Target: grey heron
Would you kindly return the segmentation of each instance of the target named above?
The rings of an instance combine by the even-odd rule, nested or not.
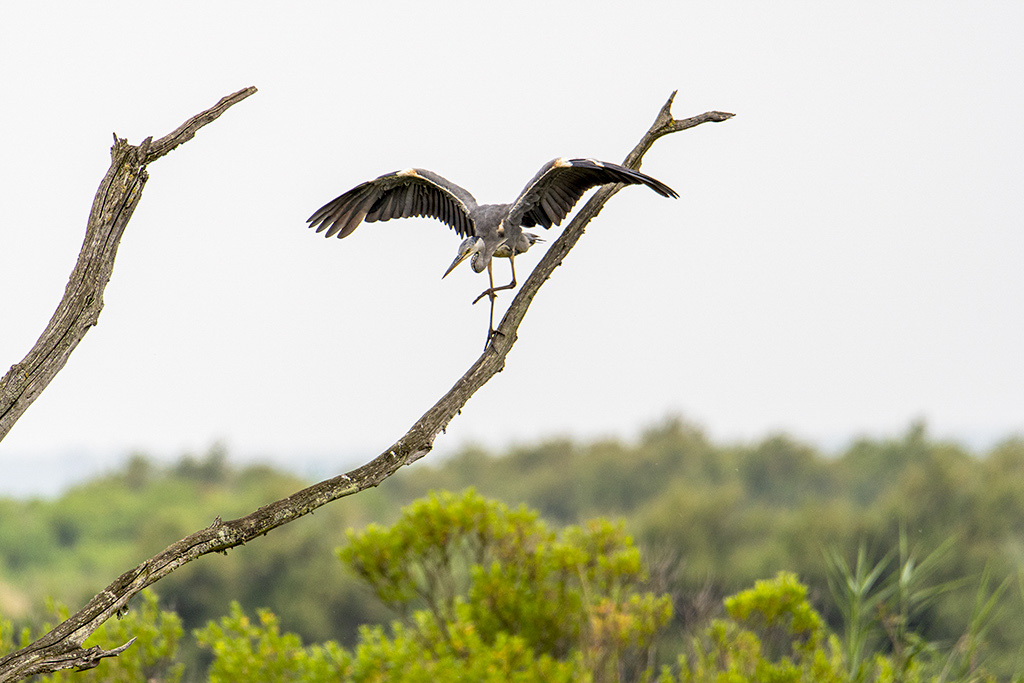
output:
[[[325,236],[343,238],[352,233],[360,223],[421,216],[434,218],[451,227],[463,240],[455,258],[442,277],[446,276],[467,257],[474,272],[488,271],[489,287],[473,301],[488,295],[491,306],[488,342],[494,334],[493,315],[496,292],[516,287],[514,257],[542,239],[522,229],[526,227],[559,225],[587,190],[600,185],[615,183],[645,185],[664,197],[679,197],[673,189],[646,174],[612,163],[580,158],[557,158],[544,165],[513,202],[508,204],[479,204],[467,190],[439,175],[425,169],[411,168],[386,174],[358,185],[318,209],[307,221],[318,233],[326,231]],[[512,276],[510,284],[494,287],[492,260],[494,256],[509,258]]]

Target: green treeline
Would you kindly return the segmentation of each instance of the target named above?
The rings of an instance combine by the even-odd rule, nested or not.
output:
[[[1006,678],[1023,667],[1024,607],[1018,576],[1024,567],[1024,440],[1011,438],[983,455],[930,438],[920,424],[895,439],[862,439],[832,457],[782,435],[750,444],[714,444],[698,429],[677,419],[650,428],[636,442],[606,441],[581,444],[562,439],[513,449],[501,456],[472,447],[442,461],[423,460],[374,489],[337,502],[228,555],[203,558],[156,585],[162,607],[179,615],[186,635],[203,628],[206,646],[186,636],[179,644],[184,660],[206,664],[217,657],[209,639],[226,641],[265,618],[286,637],[347,648],[394,649],[400,633],[379,630],[371,641],[360,627],[399,619],[404,629],[425,628],[423,615],[432,615],[438,624],[471,624],[476,637],[497,638],[502,629],[464,616],[472,584],[465,581],[474,563],[462,561],[459,588],[431,606],[428,592],[381,594],[382,571],[357,562],[347,530],[373,535],[400,520],[401,508],[433,491],[460,491],[472,486],[483,498],[535,509],[549,529],[620,529],[619,550],[634,548],[640,565],[618,567],[633,583],[600,611],[597,586],[568,588],[589,596],[577,623],[639,624],[626,638],[635,646],[657,633],[658,664],[674,666],[667,681],[683,675],[677,657],[685,654],[694,666],[701,661],[692,639],[703,641],[709,667],[716,647],[747,648],[750,667],[771,659],[764,648],[779,649],[777,623],[760,634],[735,607],[741,596],[767,602],[754,610],[765,629],[767,611],[785,605],[787,624],[812,612],[823,621],[786,646],[794,657],[801,644],[818,638],[808,657],[832,656],[834,672],[849,666],[851,607],[863,607],[864,633],[904,632],[908,639],[876,638],[871,648],[898,663],[902,646],[938,647],[952,653],[984,621],[984,647],[976,648],[989,670]],[[48,616],[38,613],[47,596],[76,607],[120,573],[218,516],[234,518],[308,483],[266,467],[231,467],[223,450],[162,467],[136,455],[119,471],[78,486],[55,500],[0,500],[0,617],[35,628]],[[554,623],[547,633],[563,640],[563,650],[537,649],[527,633],[522,657],[551,656],[552,678],[577,626]],[[871,578],[859,604],[842,591],[844,575],[848,586]],[[899,590],[901,575],[928,579]],[[572,543],[551,530],[550,543]],[[633,596],[637,613],[622,612]],[[542,623],[519,615],[523,623]]]

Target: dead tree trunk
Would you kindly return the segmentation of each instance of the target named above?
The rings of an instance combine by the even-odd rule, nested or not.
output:
[[[215,120],[230,107],[256,92],[256,87],[249,87],[223,98],[211,108],[191,118],[170,134],[154,141],[149,137],[136,147],[115,135],[111,152],[112,162],[95,195],[81,251],[61,301],[43,333],[22,361],[13,365],[0,381],[0,441],[4,438],[16,422],[64,366],[71,354],[91,327],[96,324],[103,305],[103,293],[110,278],[121,237],[139,201],[148,176],[147,165],[191,139],[200,128]]]

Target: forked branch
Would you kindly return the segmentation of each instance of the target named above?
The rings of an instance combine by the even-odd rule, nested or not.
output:
[[[193,137],[198,129],[213,121],[231,106],[256,92],[256,88],[249,87],[223,98],[211,108],[191,118],[170,134],[155,141],[148,137],[137,147],[115,136],[111,152],[112,162],[95,195],[81,251],[60,303],[42,334],[22,361],[13,365],[0,381],[0,441],[6,436],[14,424],[56,376],[90,328],[97,323],[103,304],[103,293],[111,275],[118,247],[125,228],[139,202],[143,188],[148,178],[147,165]]]
[[[483,353],[449,391],[416,422],[394,445],[365,465],[312,486],[263,507],[242,518],[229,521],[215,520],[212,525],[176,542],[157,555],[119,577],[78,612],[31,645],[0,659],[0,683],[19,680],[27,675],[66,668],[94,666],[97,658],[117,653],[81,649],[82,643],[107,619],[126,608],[130,598],[184,564],[208,553],[220,552],[242,544],[309,513],[330,502],[378,485],[402,467],[430,453],[435,439],[481,386],[503,369],[505,359],[517,339],[517,331],[536,293],[584,232],[586,225],[621,186],[604,186],[588,201],[549,249],[511,303],[494,337]],[[679,121],[671,117],[672,94],[643,138],[623,164],[638,169],[643,156],[657,138],[707,122],[725,121],[734,115],[714,111]],[[168,144],[163,153],[175,146],[164,139],[150,145],[150,154]],[[173,134],[190,135],[188,123]]]

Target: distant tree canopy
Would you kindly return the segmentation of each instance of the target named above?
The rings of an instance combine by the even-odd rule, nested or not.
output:
[[[345,567],[399,616],[386,625],[363,625],[350,647],[332,640],[310,643],[285,630],[271,609],[257,609],[253,616],[233,600],[226,614],[194,630],[195,641],[185,640],[178,614],[159,608],[155,593],[147,592],[125,619],[106,622],[92,640],[107,649],[134,635],[136,646],[84,674],[65,672],[41,679],[51,681],[180,681],[184,672],[181,644],[194,642],[210,661],[206,672],[194,667],[188,678],[216,683],[259,681],[434,683],[517,681],[521,683],[641,681],[707,683],[736,680],[855,683],[863,681],[994,681],[988,638],[1008,582],[995,585],[986,577],[974,583],[976,603],[964,632],[952,641],[930,641],[917,618],[929,604],[963,586],[955,582],[936,583],[934,571],[944,553],[915,554],[903,535],[896,560],[869,564],[863,550],[849,563],[838,550],[829,553],[831,599],[841,618],[832,627],[811,603],[808,589],[793,572],[782,571],[717,603],[714,613],[685,628],[671,618],[676,597],[656,578],[621,524],[597,519],[555,531],[524,505],[514,509],[469,490],[461,494],[434,494],[405,506],[395,524],[352,530],[337,556]],[[13,629],[0,618],[0,647],[13,647]]]
[[[1024,536],[1024,439],[1008,439],[983,455],[931,438],[920,424],[895,439],[860,439],[840,453],[829,455],[782,435],[747,444],[715,444],[696,428],[676,418],[649,429],[634,442],[609,440],[587,443],[558,440],[515,448],[501,456],[473,447],[434,463],[422,462],[342,505],[324,507],[304,524],[282,528],[254,547],[244,546],[215,561],[194,562],[160,583],[161,606],[175,610],[187,633],[231,613],[231,600],[238,600],[242,614],[269,607],[279,627],[309,642],[357,646],[363,624],[384,624],[419,611],[450,616],[470,577],[466,553],[481,530],[442,516],[457,532],[432,552],[449,563],[446,574],[434,567],[435,585],[452,587],[433,607],[425,601],[426,584],[405,583],[394,599],[380,600],[384,577],[373,575],[371,564],[354,562],[361,534],[380,534],[381,553],[393,553],[406,542],[409,556],[389,555],[395,566],[420,566],[407,577],[425,581],[424,566],[413,563],[424,547],[397,539],[403,523],[402,507],[432,490],[458,491],[472,485],[481,495],[514,506],[527,504],[542,516],[518,521],[547,544],[568,542],[557,529],[570,524],[585,529],[588,518],[613,518],[636,542],[652,594],[670,596],[673,617],[665,629],[675,644],[660,648],[677,651],[721,612],[723,598],[785,570],[796,574],[828,627],[839,633],[845,616],[828,583],[831,552],[838,552],[852,568],[861,547],[865,567],[884,565],[883,579],[897,569],[901,542],[923,557],[952,542],[956,550],[933,556],[929,580],[937,586],[967,580],[965,589],[945,591],[913,615],[913,631],[929,642],[954,642],[968,631],[978,600],[975,588],[986,574],[994,587],[1021,571],[1021,540]],[[231,518],[295,490],[302,481],[264,466],[234,467],[221,447],[165,467],[137,454],[120,470],[73,488],[55,500],[0,500],[0,616],[36,628],[44,617],[27,611],[48,596],[73,606],[86,599],[113,574],[217,517]],[[1014,588],[992,616],[985,644],[995,671],[1012,671],[1024,633],[1021,603]],[[452,516],[441,496],[417,510]],[[345,572],[332,551],[343,547],[347,565],[362,570]],[[399,526],[355,532],[371,523]],[[488,547],[485,558],[499,557],[499,544]]]

